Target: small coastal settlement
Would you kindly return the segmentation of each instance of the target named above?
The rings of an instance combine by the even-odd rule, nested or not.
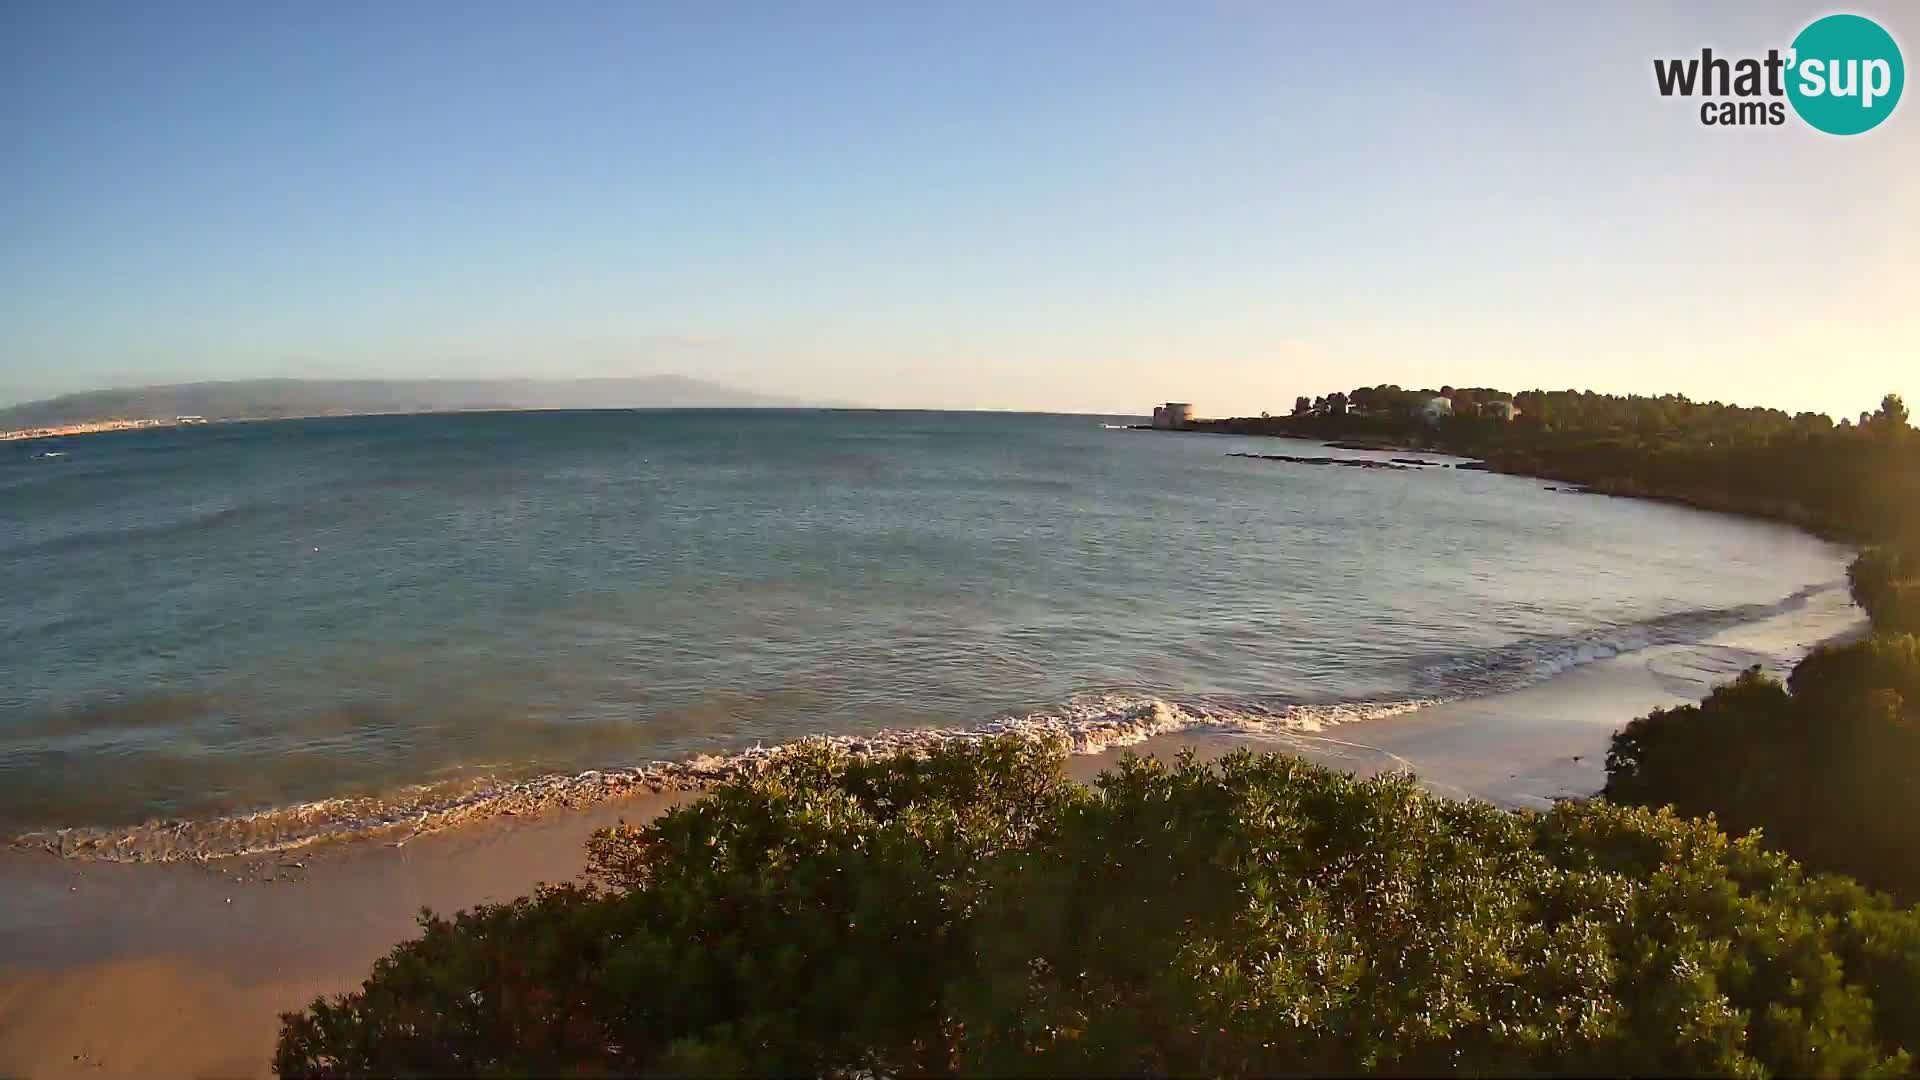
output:
[[[22,429],[0,433],[0,441],[16,441],[124,430],[195,425],[205,424],[209,422],[206,418],[197,416],[180,416],[173,419],[102,420],[75,424]]]
[[[1315,399],[1298,398],[1290,417],[1275,418],[1265,412],[1258,418],[1201,419],[1194,416],[1191,403],[1171,402],[1153,407],[1150,428],[1162,430],[1194,430],[1270,434],[1282,433],[1288,419],[1366,417],[1415,419],[1430,425],[1452,417],[1477,417],[1509,423],[1524,412],[1511,396],[1497,390],[1444,388],[1439,391],[1407,391],[1385,386],[1357,390],[1351,395],[1338,392]],[[1265,430],[1243,431],[1266,420]]]

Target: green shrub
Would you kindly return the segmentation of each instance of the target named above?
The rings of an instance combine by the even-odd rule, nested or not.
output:
[[[1840,646],[1817,649],[1797,666],[1785,686],[1754,671],[1717,690],[1700,704],[1660,710],[1630,723],[1612,738],[1605,795],[1610,801],[1647,806],[1671,805],[1686,816],[1713,814],[1734,835],[1762,829],[1769,841],[1816,869],[1847,873],[1909,901],[1920,899],[1920,709],[1920,639],[1907,635],[1881,635]]]
[[[1592,803],[1525,815],[1429,797],[1404,776],[1361,781],[1284,757],[1235,754],[1209,766],[1125,761],[1090,790],[1064,781],[1057,749],[999,740],[917,760],[856,761],[817,747],[640,827],[602,831],[589,846],[594,885],[544,888],[531,898],[422,923],[426,933],[379,962],[361,991],[286,1016],[275,1069],[283,1076],[679,1073],[1160,1073],[1164,1074],[1637,1072],[1733,1075],[1906,1072],[1920,1035],[1920,911],[1903,911],[1845,879],[1806,876],[1786,857],[1672,814]]]
[[[1877,630],[1897,633],[1920,634],[1920,544],[1909,542],[1885,544],[1865,549],[1850,565],[1848,572],[1851,593],[1854,599],[1868,614]]]

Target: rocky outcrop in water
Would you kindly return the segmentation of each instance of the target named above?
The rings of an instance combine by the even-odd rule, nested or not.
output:
[[[1364,459],[1358,459],[1285,455],[1261,455],[1249,453],[1233,453],[1226,456],[1302,464],[1329,465],[1370,469],[1382,469],[1396,471],[1413,471],[1417,466]]]

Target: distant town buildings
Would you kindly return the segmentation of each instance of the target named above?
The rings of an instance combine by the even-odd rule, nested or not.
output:
[[[1454,411],[1452,399],[1445,396],[1435,396],[1426,400],[1421,407],[1422,418],[1429,424],[1438,423],[1441,418],[1452,416]]]
[[[1510,422],[1520,415],[1520,411],[1513,402],[1504,400],[1495,400],[1481,403],[1478,413],[1483,417]]]
[[[1180,429],[1188,425],[1192,420],[1192,407],[1190,403],[1169,402],[1161,406],[1156,406],[1153,411],[1152,427],[1159,429]]]
[[[170,421],[157,419],[107,420],[48,426],[0,432],[0,441],[14,441],[67,436],[114,431],[155,428],[189,424],[207,424],[208,420],[198,417],[180,417]]]

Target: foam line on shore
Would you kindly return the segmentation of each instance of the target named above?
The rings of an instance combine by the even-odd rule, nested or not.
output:
[[[805,746],[826,744],[858,757],[882,757],[1005,736],[1060,743],[1071,754],[1097,754],[1159,736],[1197,729],[1313,733],[1340,724],[1403,714],[1439,702],[1432,698],[1374,702],[1227,707],[1120,694],[1094,694],[1075,697],[1056,710],[999,718],[977,727],[958,729],[885,729],[868,735],[822,735],[775,746],[565,774],[552,774],[505,784],[480,783],[464,790],[422,785],[385,797],[336,798],[214,819],[155,821],[132,827],[79,827],[37,831],[18,836],[13,844],[73,858],[123,862],[194,861],[285,852],[331,841],[374,837],[401,845],[411,837],[455,825],[505,815],[527,815],[558,807],[578,807],[640,791],[700,790],[763,769]]]

